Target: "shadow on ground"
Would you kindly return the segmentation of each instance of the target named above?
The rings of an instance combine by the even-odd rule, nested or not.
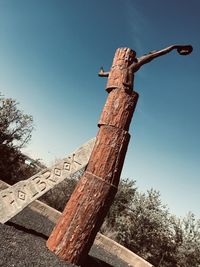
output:
[[[115,267],[95,257],[88,255],[88,256],[85,262],[81,267]],[[23,226],[22,226],[10,221],[9,221],[5,223],[6,225],[14,227],[16,229],[35,236],[43,238],[45,240],[49,239],[48,238],[47,236],[32,229],[28,229]]]
[[[33,211],[28,208],[26,208],[11,220],[5,224],[0,224],[0,266],[11,267],[59,267],[73,267],[77,266],[67,262],[61,260],[53,253],[47,249],[46,245],[46,241],[52,230],[54,226],[54,224],[44,217]],[[119,258],[105,250],[100,246],[94,244],[92,247],[83,267],[127,267],[130,266]]]
[[[113,266],[101,260],[96,258],[97,257],[89,256],[88,257],[85,262],[81,267],[116,267],[114,266]]]

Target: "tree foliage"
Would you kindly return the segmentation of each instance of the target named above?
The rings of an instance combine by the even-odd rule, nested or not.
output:
[[[71,195],[74,190],[77,183],[77,179],[76,178],[72,178],[70,179],[66,179],[60,183],[55,186],[45,194],[42,196],[41,196],[39,200],[43,201],[43,202],[61,212],[63,211],[65,206],[69,199]]]
[[[33,128],[33,120],[32,116],[26,114],[18,108],[18,104],[15,99],[7,98],[3,97],[0,92],[0,171],[1,175],[0,179],[12,184],[22,179],[28,178],[30,176],[36,171],[33,167],[24,164],[26,158],[20,151],[29,141],[31,139],[31,135]]]
[[[27,144],[31,137],[31,133],[33,129],[33,120],[32,116],[25,114],[19,109],[18,108],[18,103],[14,100],[10,98],[5,98],[0,95],[0,144],[19,149],[23,147]]]
[[[190,212],[189,212],[185,218],[181,219],[177,219],[177,225],[179,226],[179,230],[180,240],[179,245],[177,249],[177,255],[179,266],[188,267],[192,266],[197,267],[195,266],[200,266],[200,220],[196,219],[194,214]]]
[[[135,187],[135,181],[127,180],[121,181],[118,193],[101,230],[105,234],[139,255],[157,267],[200,267],[200,220],[196,220],[194,214],[190,213],[183,219],[178,218],[170,214],[168,209],[161,201],[159,192],[153,189],[149,190],[145,193],[140,193]]]

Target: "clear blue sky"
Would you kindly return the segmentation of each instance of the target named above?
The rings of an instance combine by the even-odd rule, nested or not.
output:
[[[42,158],[44,162],[52,162],[63,157],[89,139],[97,134],[97,123],[107,95],[105,89],[106,79],[97,77],[99,66],[104,66],[105,70],[109,70],[116,48],[126,46],[136,50],[138,57],[152,50],[160,49],[172,44],[193,44],[194,52],[188,57],[179,56],[175,51],[146,65],[136,74],[135,83],[135,89],[140,95],[138,104],[130,130],[132,136],[124,167],[122,177],[136,178],[138,189],[144,191],[152,187],[160,191],[163,202],[168,205],[172,213],[183,216],[190,210],[200,217],[199,205],[200,201],[200,125],[199,121],[200,109],[200,76],[199,72],[200,56],[200,36],[199,32],[200,18],[199,14],[200,6],[200,0],[171,0],[167,1],[161,0],[83,0],[0,0],[0,91],[7,97],[11,97],[18,100],[22,109],[27,113],[33,115],[35,127],[32,139],[25,152],[36,158]]]

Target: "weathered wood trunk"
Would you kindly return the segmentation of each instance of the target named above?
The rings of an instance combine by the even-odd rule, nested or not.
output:
[[[48,248],[61,258],[65,260],[78,265],[82,264],[87,256],[95,238],[112,203],[116,194],[122,168],[130,137],[128,131],[131,120],[138,98],[138,94],[132,91],[132,88],[127,88],[124,84],[124,79],[127,79],[128,66],[127,57],[131,51],[127,48],[117,49],[108,79],[107,90],[109,94],[98,125],[100,128],[96,138],[96,142],[87,167],[76,188],[66,206],[47,242]]]

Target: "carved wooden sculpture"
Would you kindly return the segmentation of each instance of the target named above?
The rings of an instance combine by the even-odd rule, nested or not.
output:
[[[138,98],[138,94],[133,91],[133,77],[135,72],[144,64],[149,62],[153,59],[169,52],[175,49],[181,54],[189,54],[192,50],[192,46],[171,46],[162,50],[153,52],[136,59],[136,53],[129,48],[119,48],[116,51],[111,69],[109,73],[104,72],[102,68],[98,76],[108,77],[107,90],[109,94],[98,124],[99,130],[97,135],[96,142],[87,167],[76,188],[66,206],[47,242],[48,248],[53,251],[61,258],[72,263],[80,265],[84,262],[96,236],[111,205],[116,194],[122,168],[130,137],[128,131],[131,120]]]

